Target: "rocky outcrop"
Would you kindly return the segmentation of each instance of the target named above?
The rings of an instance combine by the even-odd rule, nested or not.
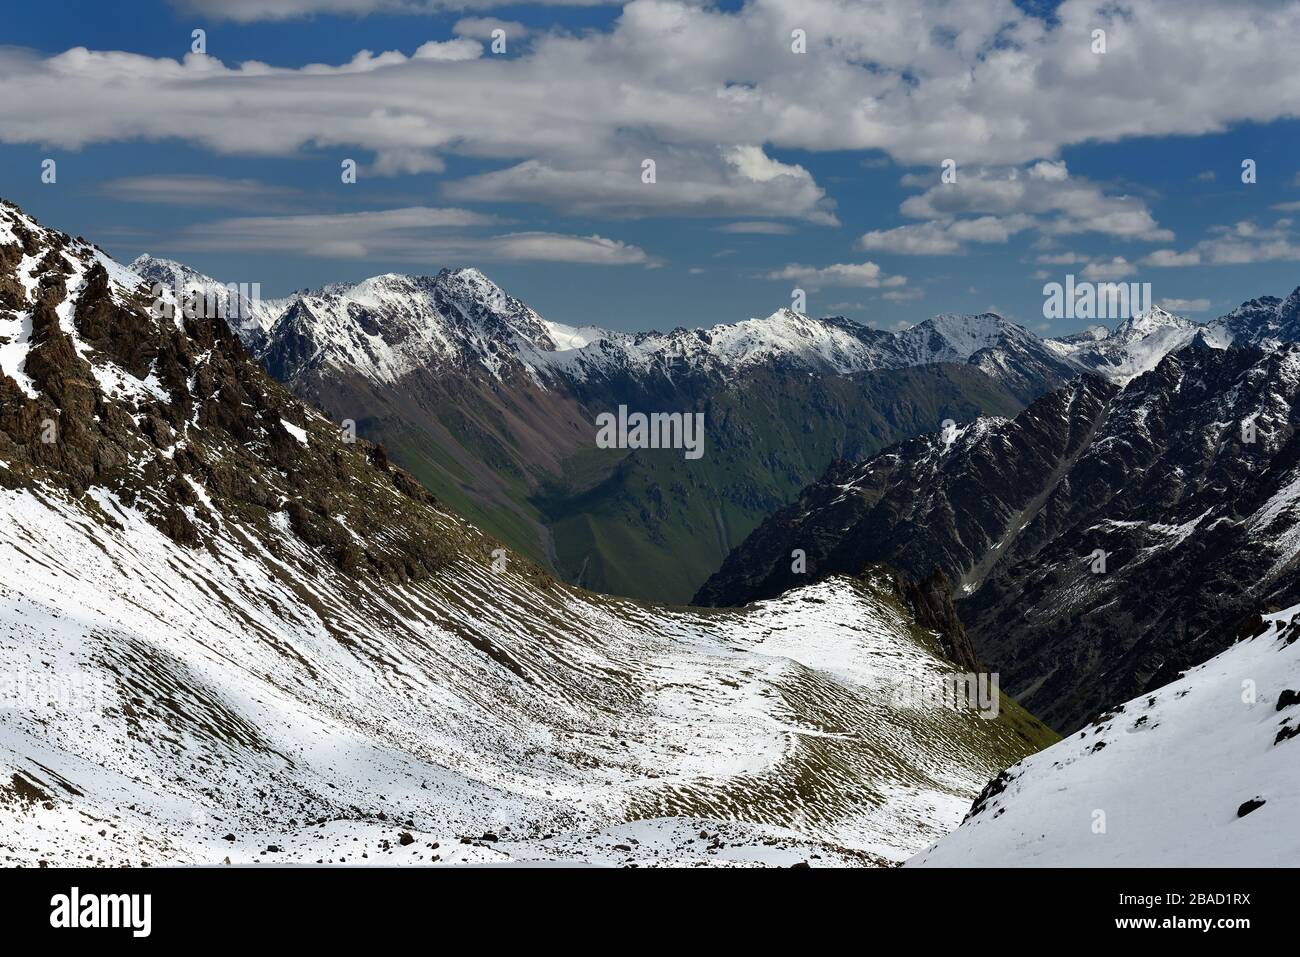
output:
[[[284,549],[279,516],[300,542],[349,572],[401,582],[433,575],[459,550],[488,551],[491,540],[453,540],[428,521],[412,521],[405,506],[437,507],[436,499],[409,475],[389,464],[384,452],[363,439],[352,443],[329,420],[305,412],[296,399],[262,370],[222,318],[188,317],[173,307],[156,316],[150,289],[112,278],[103,253],[86,243],[37,225],[11,204],[0,205],[0,236],[0,282],[9,293],[0,303],[0,322],[24,354],[0,375],[0,483],[9,488],[52,486],[79,497],[101,488],[137,508],[178,545],[203,548],[217,511],[239,514],[273,551]],[[23,337],[24,316],[29,317],[30,333]],[[373,491],[359,499],[358,484]]]
[[[959,617],[947,577],[936,567],[929,575],[918,582],[904,575],[896,575],[896,585],[901,596],[911,610],[918,625],[937,634],[944,655],[968,673],[978,673],[986,670],[980,661],[971,639]]]

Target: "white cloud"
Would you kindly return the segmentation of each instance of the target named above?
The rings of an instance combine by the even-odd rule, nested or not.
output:
[[[98,192],[108,197],[135,202],[182,207],[257,208],[280,205],[300,197],[299,191],[289,187],[268,184],[252,179],[238,179],[192,174],[156,174],[112,179],[101,184]]]
[[[837,225],[832,203],[805,168],[772,162],[759,151],[649,149],[617,151],[606,157],[579,155],[551,162],[532,160],[506,168],[465,178],[447,185],[446,194],[456,201],[542,203],[572,215],[624,218],[657,215],[705,216],[756,215],[797,218],[820,225]],[[646,184],[642,177],[644,159],[655,160],[656,182]]]
[[[988,216],[945,221],[933,221],[868,232],[858,239],[857,248],[868,251],[883,251],[911,255],[936,255],[962,252],[966,243],[1005,243],[1013,235],[1034,226],[1034,220],[1028,216],[1014,215],[1007,217]]]
[[[1180,253],[1170,249],[1156,250],[1144,257],[1140,262],[1144,265],[1159,267],[1171,267],[1197,265],[1201,262],[1199,253],[1192,251]]]
[[[900,286],[906,284],[906,278],[898,275],[887,276],[876,263],[870,261],[859,264],[836,264],[821,268],[798,264],[790,264],[779,270],[769,272],[762,277],[771,280],[784,280],[797,282],[807,289],[819,289],[824,287],[845,288],[875,288]]]
[[[726,224],[715,227],[715,231],[732,234],[781,235],[791,234],[794,230],[790,225],[776,222],[751,220]]]
[[[478,244],[466,244],[460,248],[480,251],[466,254],[484,260],[542,261],[602,265],[622,265],[637,264],[651,266],[660,264],[637,246],[597,235],[577,236],[536,231],[509,234],[490,238]]]
[[[73,149],[97,142],[178,139],[221,154],[297,156],[305,149],[363,151],[386,156],[375,168],[410,168],[392,157],[459,154],[504,164],[498,179],[468,181],[462,189],[556,204],[559,209],[603,215],[678,213],[697,202],[718,214],[831,223],[834,206],[806,170],[775,159],[780,149],[880,151],[898,163],[928,165],[956,156],[963,172],[948,201],[931,190],[907,216],[944,222],[966,215],[1034,214],[1054,236],[1093,231],[1120,238],[1170,243],[1143,203],[1076,180],[1055,157],[1070,144],[1167,135],[1195,135],[1300,115],[1299,19],[1290,3],[1223,4],[1212,0],[1155,0],[1125,5],[1065,0],[1045,22],[1006,0],[869,4],[848,0],[752,0],[736,9],[675,0],[631,0],[607,29],[539,33],[520,57],[484,57],[475,38],[434,38],[411,57],[395,51],[359,54],[344,64],[289,68],[254,62],[231,65],[197,54],[178,60],[76,48],[50,56],[10,48],[0,49],[0,141]],[[182,0],[182,10],[238,21],[319,14],[462,9],[458,0]],[[660,160],[660,190],[631,195],[616,177],[647,156]],[[972,186],[972,170],[1024,166],[1019,185]],[[1108,29],[1109,52],[1097,57],[1081,39],[1097,27]],[[808,31],[810,53],[796,56],[788,47],[791,22]],[[494,0],[479,0],[470,8],[490,11]]]
[[[1092,281],[1114,281],[1132,275],[1137,272],[1137,267],[1121,256],[1117,256],[1107,261],[1089,263],[1084,267],[1082,274],[1084,279]]]
[[[1039,162],[1024,171],[1017,167],[977,167],[959,172],[956,183],[944,184],[916,176],[904,177],[904,185],[927,185],[925,192],[906,198],[899,208],[905,216],[932,221],[948,221],[959,215],[980,214],[988,216],[1032,215],[1038,218],[1033,226],[1049,237],[1093,232],[1125,240],[1170,241],[1174,233],[1160,227],[1144,202],[1136,197],[1109,194],[1100,186],[1080,177],[1065,178],[1064,165]]]
[[[458,208],[411,207],[391,210],[287,216],[236,217],[189,227],[168,241],[179,250],[269,252],[341,259],[381,258],[391,261],[435,263],[499,261],[538,261],[603,265],[658,265],[658,261],[637,246],[596,235],[583,236],[534,231],[515,232],[487,236],[467,235],[463,229],[498,224],[497,218]]]
[[[455,23],[452,29],[457,35],[486,41],[491,39],[494,31],[502,30],[507,40],[514,40],[522,38],[528,34],[528,28],[520,22],[503,20],[491,17],[463,17]]]
[[[1061,182],[1067,179],[1069,174],[1065,162],[1040,161],[1029,168],[1028,172],[1031,178],[1043,180],[1049,182]]]
[[[478,59],[483,55],[483,49],[481,44],[473,40],[465,38],[458,38],[446,41],[430,41],[418,46],[411,59],[454,62]]]
[[[366,167],[366,171],[375,175],[384,176],[444,172],[446,162],[438,155],[420,149],[387,149],[378,152],[374,163]]]
[[[947,233],[943,225],[936,223],[910,224],[885,230],[875,230],[862,235],[856,243],[857,248],[868,251],[882,251],[907,255],[934,255],[953,254],[961,251],[961,243]]]
[[[1160,300],[1159,305],[1167,311],[1174,313],[1203,312],[1210,307],[1210,300],[1203,298],[1190,299],[1176,298],[1167,298]]]
[[[1278,219],[1272,226],[1260,226],[1252,221],[1243,221],[1230,225],[1212,227],[1209,231],[1211,235],[1184,251],[1165,249],[1156,250],[1142,260],[1145,265],[1168,267],[1200,265],[1228,265],[1300,260],[1300,241],[1292,231],[1293,221],[1288,218]]]
[[[353,155],[373,174],[440,172],[447,155],[469,156],[500,168],[446,185],[447,199],[544,203],[571,215],[609,217],[702,215],[834,223],[836,204],[803,166],[780,161],[781,151],[862,151],[936,169],[945,157],[957,157],[961,174],[955,187],[921,185],[902,213],[934,226],[878,239],[933,254],[969,242],[1003,241],[958,235],[966,218],[1032,216],[1045,235],[1100,234],[1143,242],[1173,243],[1144,203],[1072,176],[1057,156],[1072,144],[1203,133],[1300,114],[1300,21],[1290,3],[1223,4],[1213,0],[1152,0],[1126,5],[1064,0],[1047,23],[1006,0],[869,4],[853,0],[752,0],[734,10],[692,0],[630,0],[610,26],[573,33],[541,30],[519,57],[484,56],[479,42],[487,17],[461,17],[457,37],[412,38],[413,53],[361,51],[347,62],[289,67],[188,54],[183,61],[76,47],[52,56],[0,47],[0,141],[74,149],[103,141],[177,139],[223,155],[297,156],[308,150]],[[340,13],[491,11],[505,6],[489,0],[174,0],[183,12],[244,22]],[[789,52],[789,26],[797,22],[810,36],[807,56]],[[1096,57],[1083,41],[1096,26],[1109,31],[1109,52]],[[646,156],[659,163],[659,183],[643,190],[638,173]]]

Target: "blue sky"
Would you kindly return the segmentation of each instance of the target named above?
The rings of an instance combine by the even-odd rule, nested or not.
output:
[[[760,0],[746,4],[640,0],[627,4],[446,5],[434,0],[148,0],[119,6],[77,1],[13,8],[0,29],[0,192],[47,223],[94,240],[125,262],[143,251],[178,259],[226,281],[260,282],[266,295],[389,271],[422,272],[471,263],[554,321],[631,329],[702,325],[770,314],[803,287],[811,314],[841,314],[888,329],[942,312],[997,311],[1041,333],[1073,332],[1082,321],[1044,322],[1042,284],[1066,277],[1151,282],[1153,298],[1204,321],[1258,294],[1284,295],[1300,284],[1300,132],[1295,7],[1266,1],[1226,11],[1203,3],[1076,4],[1016,6],[1007,2],[869,5],[841,0]],[[191,54],[192,29],[206,30],[206,57]],[[340,182],[342,159],[360,164],[357,183]],[[943,159],[956,159],[957,182],[939,182]],[[57,160],[57,183],[40,182],[44,158]],[[641,183],[642,159],[656,159],[657,182]],[[491,52],[492,28],[508,32],[505,54]],[[790,50],[792,29],[806,31],[807,53]],[[1244,158],[1256,161],[1257,182],[1241,182]],[[1106,30],[1107,52],[1092,50],[1094,28]]]

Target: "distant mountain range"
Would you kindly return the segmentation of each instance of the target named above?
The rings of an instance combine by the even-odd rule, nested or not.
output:
[[[859,458],[903,437],[980,414],[1007,414],[1072,375],[1075,367],[1022,328],[991,314],[972,317],[942,316],[895,335],[840,319],[815,319],[783,309],[768,317],[705,329],[633,334],[550,323],[472,268],[425,277],[387,275],[263,303],[255,323],[234,323],[253,354],[276,378],[335,420],[354,420],[361,435],[380,442],[440,498],[564,578],[601,591],[685,603],[738,541],[839,457]],[[595,445],[597,415],[621,406],[644,412],[703,412],[707,448],[702,460],[685,464],[679,452],[599,449]],[[143,257],[129,267],[150,281],[221,295],[221,284],[173,262]]]
[[[1156,307],[1109,330],[1098,326],[1076,336],[1045,340],[995,314],[941,315],[899,332],[882,332],[842,318],[815,319],[783,308],[769,317],[693,330],[628,333],[549,322],[471,267],[423,277],[391,274],[256,303],[233,326],[255,357],[280,381],[333,419],[354,421],[360,434],[380,443],[432,491],[488,530],[566,579],[604,592],[685,603],[760,522],[791,501],[836,459],[860,460],[901,439],[983,415],[1013,415],[1035,398],[1088,370],[1122,385],[1196,338],[1213,345],[1280,342],[1297,333],[1293,301],[1255,299],[1217,321],[1200,325]],[[644,412],[703,412],[707,452],[697,463],[662,450],[597,449],[596,416],[621,406]],[[224,303],[225,286],[178,263],[145,255],[129,267],[151,282],[203,292]]]

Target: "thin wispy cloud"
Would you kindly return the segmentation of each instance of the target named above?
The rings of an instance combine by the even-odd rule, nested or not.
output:
[[[350,260],[381,258],[394,261],[427,263],[491,261],[544,262],[597,265],[658,265],[658,261],[637,246],[594,234],[585,236],[539,231],[518,231],[486,236],[464,234],[464,228],[499,225],[497,217],[459,208],[415,207],[389,210],[290,216],[235,217],[191,226],[168,240],[175,249],[194,251],[254,251]]]
[[[97,188],[100,195],[123,201],[180,207],[237,209],[248,208],[286,207],[302,200],[302,191],[291,187],[266,183],[253,179],[239,179],[191,174],[158,174],[118,178],[105,181]]]

